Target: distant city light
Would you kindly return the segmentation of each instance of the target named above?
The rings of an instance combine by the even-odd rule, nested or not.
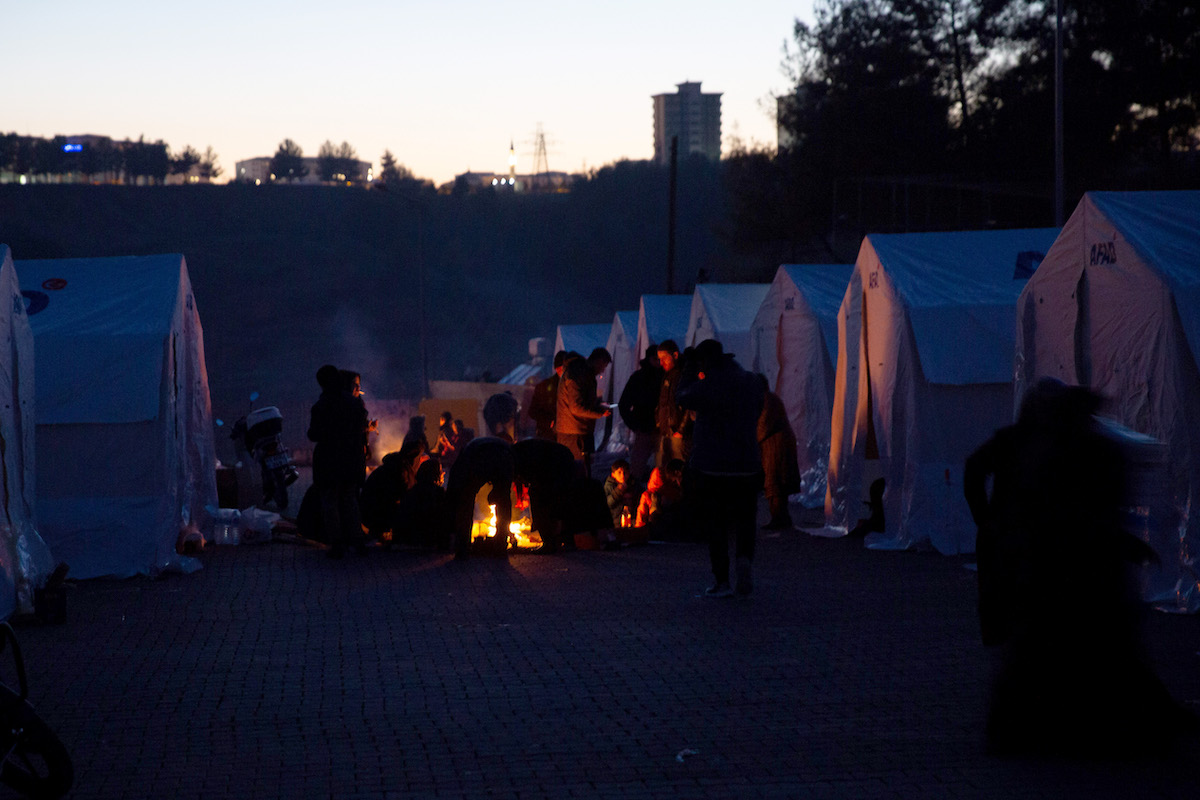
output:
[[[80,152],[84,149],[82,144],[65,144],[61,147],[63,152]]]
[[[498,180],[495,178],[493,178],[492,183],[493,187],[494,186],[498,185]]]

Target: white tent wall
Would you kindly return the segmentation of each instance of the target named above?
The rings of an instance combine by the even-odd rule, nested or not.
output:
[[[801,477],[801,503],[817,509],[824,502],[830,450],[830,432],[837,352],[837,311],[853,270],[853,265],[811,265],[784,265],[779,268],[752,325],[751,336],[754,353],[751,370],[764,374],[783,402],[798,443],[798,460]]]
[[[1200,571],[1195,558],[1200,549],[1200,515],[1193,511],[1200,499],[1200,385],[1195,346],[1200,339],[1200,322],[1196,322],[1196,293],[1200,283],[1200,192],[1147,192],[1143,193],[1089,193],[1080,202],[1018,302],[1015,397],[1019,400],[1040,377],[1053,377],[1069,384],[1089,385],[1106,399],[1101,414],[1164,443],[1167,451],[1165,473],[1157,476],[1163,488],[1139,499],[1148,512],[1140,532],[1157,552],[1162,564],[1149,572],[1146,599],[1171,610],[1200,613]]]
[[[681,347],[690,347],[710,338],[721,342],[724,352],[733,354],[739,364],[748,369],[754,360],[751,326],[770,286],[765,284],[701,284],[697,286],[693,295],[687,330]]]
[[[75,578],[121,577],[197,567],[199,563],[176,555],[175,546],[181,526],[189,522],[208,526],[206,507],[216,506],[214,442],[201,324],[182,255],[17,262],[28,290],[41,293],[48,303],[30,319],[37,347],[44,357],[38,363],[37,497],[40,526],[56,557],[68,563]]]
[[[616,404],[619,400],[626,383],[640,360],[636,353],[638,311],[617,311],[614,316],[606,347],[612,357],[612,362],[602,376],[599,385],[604,402]],[[629,431],[616,411],[596,427],[605,429],[606,450],[626,450],[630,443]]]
[[[867,373],[861,344],[862,302],[861,273],[856,269],[852,274],[837,315],[837,354],[831,423],[829,467],[825,503],[826,525],[847,532],[854,525],[862,508],[859,500],[863,495],[863,470],[860,465],[865,457],[867,433],[864,414],[860,415],[858,409],[867,407],[867,383],[858,377]]]
[[[867,546],[878,549],[905,549],[929,545],[943,554],[974,552],[974,528],[962,492],[962,469],[966,456],[995,430],[1011,421],[1011,355],[1015,302],[1024,281],[1014,276],[1014,267],[1030,252],[1040,258],[1049,248],[1057,231],[1043,229],[939,234],[870,235],[864,240],[838,315],[839,351],[831,431],[831,451],[826,503],[827,523],[846,530],[864,513],[863,491],[876,476],[886,478],[884,502],[887,531],[867,537]]]
[[[0,398],[0,434],[5,502],[0,510],[0,619],[7,619],[18,611],[33,612],[33,589],[41,585],[54,565],[53,557],[36,530],[35,509],[35,434],[34,359],[33,340],[10,249],[0,244],[0,314]]]
[[[673,340],[682,350],[687,332],[693,295],[643,295],[639,301],[639,311],[637,338],[635,353],[643,354],[651,344],[656,345],[668,340]]]

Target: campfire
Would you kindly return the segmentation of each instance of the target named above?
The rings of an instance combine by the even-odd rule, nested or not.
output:
[[[530,507],[526,491],[521,490],[514,484],[510,491],[512,502],[512,518],[510,522],[508,536],[510,543],[519,548],[535,548],[543,544],[537,532],[532,530]],[[485,483],[476,496],[474,518],[472,529],[472,541],[495,538],[497,534],[496,506],[488,503],[488,496],[492,489],[491,483]]]

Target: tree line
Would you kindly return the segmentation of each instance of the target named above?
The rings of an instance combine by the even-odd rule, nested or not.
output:
[[[26,136],[11,132],[0,136],[0,172],[30,176],[53,182],[69,176],[81,175],[87,180],[97,180],[102,182],[163,183],[169,174],[189,174],[195,166],[199,177],[211,180],[223,174],[216,154],[210,146],[202,155],[190,145],[178,154],[172,154],[168,145],[160,140],[148,143],[142,136],[136,141],[117,142],[105,137],[92,138],[85,144],[71,144],[65,136],[43,137]]]
[[[817,0],[812,25],[797,20],[782,61],[791,89],[779,102],[780,148],[737,146],[724,166],[732,204],[731,233],[743,249],[766,248],[844,232],[849,242],[866,231],[1047,224],[1053,223],[1056,3],[1043,0]],[[1191,188],[1200,186],[1200,7],[1166,0],[1065,0],[1062,22],[1064,163],[1067,213],[1084,191],[1106,189]]]

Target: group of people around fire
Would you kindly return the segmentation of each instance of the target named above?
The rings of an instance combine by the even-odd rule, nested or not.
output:
[[[650,347],[622,390],[616,406],[602,402],[598,384],[613,358],[603,347],[585,355],[565,350],[555,354],[553,374],[535,386],[528,414],[537,428],[534,437],[518,441],[519,402],[508,392],[491,396],[482,410],[487,435],[479,437],[448,411],[441,415],[436,436],[426,432],[424,416],[414,416],[399,451],[385,454],[375,468],[368,471],[370,433],[377,428],[364,405],[358,375],[326,364],[316,374],[322,392],[312,411],[308,435],[313,443],[313,486],[300,510],[299,527],[329,542],[328,556],[340,559],[350,548],[365,553],[371,540],[451,549],[460,560],[487,548],[506,552],[514,495],[529,508],[532,529],[541,537],[541,554],[573,549],[575,534],[623,528],[647,528],[658,537],[708,541],[714,581],[706,594],[718,597],[749,594],[757,525],[757,496],[764,491],[772,514],[768,527],[790,527],[786,497],[799,489],[795,439],[779,398],[769,391],[765,378],[747,372],[713,339],[683,351],[671,340]],[[628,430],[628,457],[613,461],[604,482],[593,476],[597,423],[617,411]],[[476,498],[487,484],[498,534],[475,542]],[[733,570],[728,550],[734,544]]]
[[[798,490],[796,443],[782,403],[762,376],[746,371],[712,339],[680,353],[671,340],[650,348],[622,390],[617,408],[630,433],[628,457],[615,459],[602,486],[591,474],[596,424],[614,410],[600,401],[596,383],[612,360],[607,351],[557,353],[552,375],[535,386],[529,414],[536,426],[535,437],[516,441],[518,402],[509,394],[493,396],[483,408],[489,435],[481,437],[444,412],[431,447],[422,417],[413,417],[404,444],[367,475],[368,436],[375,427],[363,403],[357,374],[326,365],[316,373],[322,392],[312,411],[314,516],[337,559],[351,546],[364,552],[369,536],[452,550],[460,560],[482,551],[507,552],[514,488],[524,495],[544,554],[573,548],[573,532],[612,527],[655,526],[663,539],[673,534],[708,542],[713,581],[705,596],[726,597],[751,594],[759,492],[766,492],[773,527],[790,526],[786,496]],[[979,610],[983,642],[997,650],[997,673],[988,725],[988,740],[996,750],[1066,750],[1158,745],[1198,727],[1195,716],[1182,711],[1150,669],[1139,641],[1142,610],[1135,568],[1157,557],[1124,527],[1127,469],[1121,450],[1093,419],[1101,398],[1088,390],[1044,379],[1025,398],[1018,420],[985,443],[967,459],[964,490],[978,530]],[[474,542],[476,497],[488,486],[497,534]],[[1077,597],[1093,597],[1087,613],[1075,613]]]

